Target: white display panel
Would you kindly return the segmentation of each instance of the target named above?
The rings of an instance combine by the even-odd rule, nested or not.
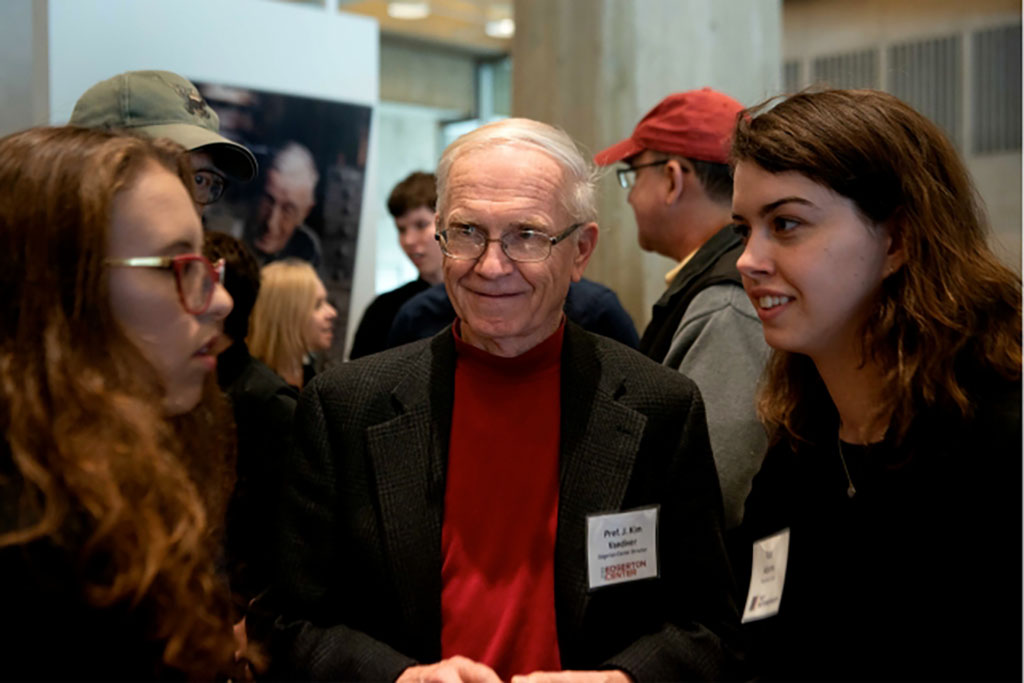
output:
[[[169,70],[199,80],[296,95],[373,105],[378,101],[379,28],[374,20],[349,14],[329,13],[323,9],[267,0],[49,0],[49,27],[50,119],[55,125],[66,122],[78,97],[93,84],[123,71],[146,69]]]

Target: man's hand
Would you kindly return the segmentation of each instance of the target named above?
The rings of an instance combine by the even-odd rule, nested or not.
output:
[[[433,664],[412,666],[403,671],[395,683],[501,683],[501,679],[497,675],[490,667],[462,656],[455,656]]]
[[[601,670],[597,671],[590,671],[534,672],[528,675],[518,675],[513,677],[511,683],[632,683],[632,679],[620,670]]]

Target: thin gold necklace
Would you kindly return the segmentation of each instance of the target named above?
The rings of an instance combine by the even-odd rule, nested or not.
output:
[[[841,439],[837,434],[837,442],[838,452],[844,472],[848,482],[847,495],[851,500],[856,494],[856,489],[852,481],[843,452]]]

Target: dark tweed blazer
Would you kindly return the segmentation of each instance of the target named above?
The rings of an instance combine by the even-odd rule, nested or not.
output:
[[[738,619],[722,535],[721,499],[699,393],[690,379],[650,361],[631,349],[567,323],[563,346],[560,493],[555,559],[556,611],[561,662],[565,669],[621,668],[638,680],[717,679],[734,675]],[[441,533],[456,354],[450,329],[437,336],[342,365],[320,375],[302,392],[296,418],[295,447],[285,469],[283,508],[278,516],[279,566],[273,601],[277,615],[272,676],[314,679],[393,680],[408,665],[438,661],[441,655]],[[659,577],[587,591],[586,515],[659,504]]]

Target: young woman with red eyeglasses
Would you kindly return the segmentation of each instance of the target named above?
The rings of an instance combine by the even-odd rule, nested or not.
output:
[[[0,139],[0,492],[0,602],[5,634],[0,640],[0,659],[5,677],[61,679],[106,678],[222,678],[235,674],[229,595],[215,568],[219,530],[232,475],[230,414],[215,387],[213,347],[233,302],[219,282],[217,267],[201,257],[202,227],[189,191],[190,173],[181,149],[170,144],[68,127],[32,129]]]

